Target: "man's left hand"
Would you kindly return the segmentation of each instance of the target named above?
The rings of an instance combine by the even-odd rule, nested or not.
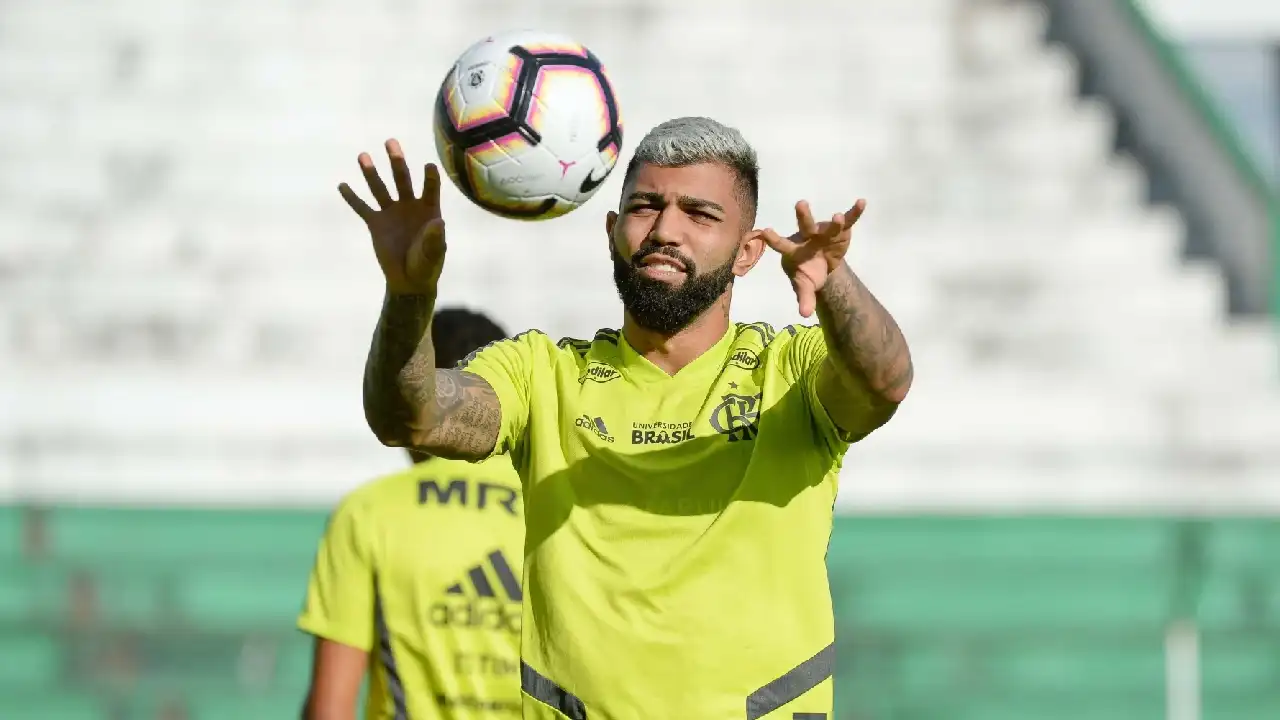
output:
[[[799,231],[786,239],[772,229],[759,230],[759,235],[769,246],[782,255],[782,265],[792,284],[797,296],[801,316],[807,318],[812,316],[816,308],[817,296],[829,277],[843,262],[849,246],[852,228],[864,211],[867,202],[860,198],[848,212],[833,215],[830,221],[819,223],[815,222],[807,200],[796,204],[796,215]]]

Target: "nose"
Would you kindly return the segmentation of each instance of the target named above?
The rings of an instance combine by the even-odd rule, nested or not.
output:
[[[674,208],[668,206],[661,211],[655,219],[649,233],[648,241],[656,245],[665,246],[670,246],[678,244],[679,238],[677,212]]]

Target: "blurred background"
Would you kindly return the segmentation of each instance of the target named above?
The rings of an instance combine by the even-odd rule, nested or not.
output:
[[[359,379],[382,288],[364,231],[333,188],[358,178],[355,156],[397,136],[415,165],[436,160],[430,125],[433,94],[456,55],[485,34],[524,26],[567,33],[592,48],[610,68],[628,132],[624,156],[653,124],[675,115],[708,114],[743,129],[763,161],[761,223],[787,227],[797,198],[828,214],[865,195],[871,203],[855,237],[854,266],[904,326],[918,361],[917,386],[896,420],[849,452],[829,559],[839,627],[839,720],[1259,720],[1280,717],[1280,371],[1275,318],[1280,257],[1280,4],[1263,0],[708,0],[606,1],[308,0],[4,0],[0,18],[0,718],[24,720],[193,720],[297,717],[306,678],[310,642],[292,629],[316,543],[332,503],[362,481],[405,464],[400,452],[380,447],[362,421]],[[487,216],[445,187],[452,249],[441,302],[485,310],[509,328],[583,337],[619,321],[602,224],[622,181],[617,172],[590,205],[558,221],[524,225]],[[792,293],[770,257],[738,288],[735,319],[795,322]]]

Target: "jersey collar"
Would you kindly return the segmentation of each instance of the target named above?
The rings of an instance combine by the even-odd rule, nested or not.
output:
[[[625,334],[619,331],[619,370],[635,382],[658,382],[678,380],[717,374],[724,364],[733,344],[736,334],[734,325],[730,324],[723,336],[714,345],[683,368],[674,375],[669,375],[633,349],[626,339]]]

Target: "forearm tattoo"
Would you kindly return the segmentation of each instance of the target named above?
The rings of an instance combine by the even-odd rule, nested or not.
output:
[[[484,379],[474,374],[454,369],[434,371],[435,391],[430,430],[424,440],[432,449],[433,454],[454,458],[471,459],[486,456],[493,448],[500,430],[501,410],[497,395]]]
[[[876,398],[893,403],[899,402],[905,394],[913,379],[913,366],[906,340],[894,319],[847,265],[842,264],[828,279],[818,294],[817,309],[830,352],[847,379],[864,388]]]
[[[430,323],[434,307],[434,297],[418,295],[387,295],[385,299],[366,363],[364,381],[364,402],[367,420],[377,436],[388,444],[406,445],[408,431],[414,421],[423,398],[434,397],[434,373],[423,373],[422,368],[434,368],[434,350],[430,341]],[[401,383],[402,377],[418,383],[412,393],[406,394]]]
[[[500,412],[496,395],[484,380],[472,374],[453,370],[437,370],[431,336],[431,320],[434,309],[434,298],[420,295],[387,296],[372,342],[364,377],[364,401],[367,420],[378,438],[388,445],[407,447],[446,457],[471,458],[483,456],[491,450],[498,431]]]

